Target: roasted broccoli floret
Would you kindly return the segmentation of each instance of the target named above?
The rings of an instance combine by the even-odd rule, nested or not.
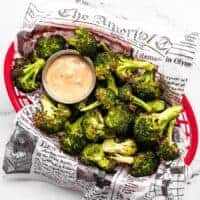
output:
[[[41,71],[45,64],[45,61],[42,59],[37,59],[34,63],[30,64],[27,64],[23,65],[24,60],[17,60],[17,65],[14,69],[13,67],[12,73],[13,79],[17,88],[22,91],[26,93],[31,92],[39,88],[39,84],[37,81],[37,77]]]
[[[98,80],[106,80],[107,82],[107,87],[111,89],[116,94],[114,95],[118,95],[118,88],[117,88],[114,76],[112,74],[111,70],[115,64],[115,60],[112,54],[108,52],[106,52],[98,54],[96,58],[95,63],[96,76]]]
[[[23,67],[28,64],[30,64],[30,61],[29,60],[22,57],[23,58],[16,58],[14,61],[14,63],[12,73],[12,77],[14,81],[15,79],[16,78],[20,75],[23,74]]]
[[[120,139],[117,138],[113,139],[108,139],[104,140],[103,145],[102,143],[103,151],[110,154],[119,154],[127,156],[133,155],[137,150],[137,147],[135,141],[131,139]]]
[[[92,103],[84,106],[83,103],[81,106],[79,103],[79,109],[78,107],[79,111],[83,112],[86,112],[94,109],[102,105],[103,104],[99,101],[96,101]]]
[[[107,158],[102,148],[102,146],[101,144],[97,144],[93,143],[86,146],[83,150],[81,154],[81,159],[84,163],[88,164],[92,164],[95,165],[104,170],[109,171],[113,170],[115,166],[115,162]]]
[[[119,88],[119,98],[124,101],[128,101],[132,103],[130,104],[133,104],[134,106],[134,104],[142,108],[148,112],[151,112],[152,111],[152,107],[150,106],[142,100],[139,98],[133,95],[131,86],[129,84],[125,84],[125,85]]]
[[[80,28],[75,30],[75,36],[67,39],[68,44],[71,46],[72,46],[83,55],[85,56],[94,57],[97,51],[97,42],[95,38],[87,29],[83,28]]]
[[[130,172],[133,176],[138,177],[152,175],[156,170],[158,166],[159,162],[158,158],[156,156],[153,152],[149,151],[145,152],[143,152],[137,153],[137,154],[133,156],[133,161],[130,170]]]
[[[107,115],[105,117],[105,123],[108,128],[115,133],[119,135],[124,135],[127,131],[130,124],[133,120],[133,115],[129,109],[123,104],[118,104],[118,105],[111,107],[108,111]]]
[[[70,109],[66,106],[58,103],[57,105],[44,94],[41,94],[40,98],[41,106],[41,111],[37,111],[33,117],[33,120],[36,126],[37,127],[41,130],[49,134],[55,133],[62,130],[64,128],[64,124],[71,115],[71,113]]]
[[[41,36],[36,42],[35,47],[35,52],[37,56],[37,57],[45,59],[47,59],[53,54],[61,50],[65,49],[66,43],[65,39],[62,36],[58,35],[52,35],[48,37]]]
[[[108,75],[110,75],[112,68],[116,65],[116,61],[114,55],[109,52],[102,52],[104,53],[99,53],[96,58],[94,63],[96,70],[96,75],[98,80],[104,80],[106,79]]]
[[[127,81],[132,78],[133,74],[139,70],[140,69],[142,69],[146,71],[153,71],[154,68],[155,70],[155,66],[151,63],[144,61],[135,60],[131,58],[126,57],[123,55],[117,54],[116,57],[117,62],[117,66],[115,70],[116,74],[120,80]]]
[[[17,67],[24,67],[22,66],[26,65],[30,63],[30,60],[22,57],[20,58],[16,58],[14,61],[14,68]]]
[[[161,90],[160,92],[159,82],[155,80],[155,74],[152,70],[152,72],[146,72],[142,75],[138,75],[133,78],[133,85],[132,83],[133,90],[135,95],[144,100],[152,100],[158,98],[160,96]]]
[[[72,155],[76,155],[80,153],[84,147],[88,144],[88,141],[86,137],[85,136],[82,125],[83,116],[79,118],[75,121],[76,122],[71,123],[67,121],[65,124],[64,134],[61,138],[61,142],[63,150],[68,153]]]
[[[164,100],[157,99],[155,100],[154,100],[146,102],[152,109],[152,112],[160,112],[164,110],[165,110],[166,106],[166,104]]]
[[[178,158],[180,154],[179,149],[177,145],[173,140],[173,133],[175,122],[175,120],[172,120],[171,122],[170,120],[166,133],[167,131],[166,136],[160,143],[157,151],[157,155],[161,158],[167,161],[174,160]]]
[[[118,100],[115,94],[111,89],[107,88],[97,88],[96,91],[96,99],[102,104],[104,108],[108,109],[115,105],[116,104]]]
[[[96,99],[98,99],[94,102],[84,107],[80,108],[81,113],[82,112],[85,112],[96,108],[100,106],[102,106],[106,109],[108,109],[115,105],[118,101],[116,96],[114,92],[111,89],[107,88],[102,88],[100,87],[96,89]]]
[[[139,115],[135,118],[134,129],[134,137],[136,140],[136,141],[144,143],[152,143],[159,142],[160,140],[163,136],[164,131],[167,126],[168,122],[176,118],[180,113],[182,109],[181,106],[173,106],[166,109],[166,110],[160,113],[153,113],[151,114],[143,113]]]
[[[104,119],[100,111],[96,110],[92,110],[92,111],[87,112],[84,117],[82,122],[83,128],[84,131],[87,138],[91,141],[96,142],[100,139],[105,138],[106,132],[105,128]]]

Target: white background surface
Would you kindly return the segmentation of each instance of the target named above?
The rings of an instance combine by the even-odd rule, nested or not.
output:
[[[9,101],[6,92],[3,79],[3,63],[6,50],[13,39],[21,24],[24,14],[29,2],[28,0],[21,0],[17,1],[9,0],[2,0],[0,10],[0,25],[1,29],[0,34],[0,105],[0,166],[0,199],[9,200],[64,200],[77,200],[81,199],[81,195],[79,193],[73,192],[56,187],[47,183],[36,182],[32,181],[22,181],[8,180],[3,174],[1,168],[4,151],[4,147],[12,131],[14,118],[15,114]],[[198,1],[190,0],[147,0],[149,1],[141,0],[105,0],[105,2],[108,6],[108,12],[114,12],[119,15],[124,15],[135,21],[141,21],[150,25],[156,28],[156,26],[162,26],[164,30],[170,30],[175,28],[179,29],[195,31],[200,31],[200,22],[199,24],[200,15]],[[196,178],[193,184],[187,187],[186,191],[185,200],[198,200],[200,197],[200,192],[199,188],[200,184],[200,178]],[[66,0],[66,6],[68,1]]]

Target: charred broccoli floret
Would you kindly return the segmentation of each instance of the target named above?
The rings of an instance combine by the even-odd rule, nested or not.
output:
[[[167,130],[166,136],[160,143],[157,151],[157,155],[161,158],[167,161],[174,160],[178,158],[180,154],[179,149],[176,143],[174,142],[173,141],[173,133],[175,122],[175,120],[172,120],[169,124]]]
[[[150,106],[142,100],[137,97],[133,95],[131,86],[129,84],[125,84],[125,85],[119,88],[119,98],[124,101],[128,101],[132,103],[130,104],[133,104],[134,106],[134,104],[142,108],[148,112],[151,112],[152,111],[152,107]]]
[[[157,142],[163,137],[163,133],[166,127],[169,122],[170,121],[176,118],[180,113],[182,109],[181,106],[173,106],[166,109],[166,110],[161,113],[155,113],[149,114],[143,113],[139,115],[135,118],[134,129],[134,138],[137,140],[135,141],[146,143],[152,143]]]
[[[33,117],[34,122],[36,126],[37,127],[41,130],[49,134],[55,133],[62,130],[64,128],[64,124],[69,117],[71,116],[71,112],[69,108],[67,106],[58,103],[57,105],[51,100],[44,94],[43,94],[40,96],[41,108],[42,106],[41,111],[37,111]]]
[[[166,106],[166,104],[164,100],[157,99],[155,100],[154,100],[146,102],[152,109],[152,112],[160,112],[164,110],[165,110]]]
[[[82,122],[83,128],[84,131],[87,138],[91,141],[96,142],[100,139],[105,138],[106,131],[105,128],[104,119],[101,113],[97,110],[94,110],[87,112],[84,117]]]
[[[30,63],[30,60],[22,57],[18,58],[17,57],[14,61],[14,68],[17,67],[24,67],[22,66],[26,65]]]
[[[48,59],[50,56],[58,51],[65,49],[66,43],[65,39],[62,36],[58,35],[52,35],[48,37],[41,36],[36,42],[35,47],[35,52],[38,58]]]
[[[96,93],[96,98],[100,103],[101,101],[101,103],[105,109],[109,109],[110,108],[116,104],[118,100],[115,94],[111,89],[107,88],[97,88]]]
[[[118,88],[117,88],[114,76],[112,74],[111,70],[116,63],[115,64],[115,60],[112,54],[108,52],[104,52],[97,55],[95,62],[95,66],[96,74],[98,80],[106,80],[107,82],[107,87],[111,89],[115,94],[116,95],[118,95]]]
[[[116,74],[120,80],[127,81],[132,78],[133,74],[138,71],[136,70],[142,69],[146,71],[153,71],[154,68],[155,70],[155,66],[151,63],[144,61],[135,60],[131,58],[126,57],[123,55],[117,54],[116,56],[117,62],[117,66],[115,70]]]
[[[151,72],[146,72],[142,75],[138,75],[133,78],[133,85],[132,83],[133,90],[135,95],[144,100],[150,100],[158,98],[160,96],[161,90],[160,92],[159,82],[155,80],[155,75],[153,71]]]
[[[61,137],[61,141],[62,147],[64,150],[66,152],[72,155],[75,155],[81,152],[84,147],[88,144],[88,142],[87,138],[86,138],[83,130],[82,123],[83,117],[79,117],[75,122],[71,123],[67,121],[65,124],[65,128],[64,132],[65,132],[63,136]]]
[[[131,139],[120,139],[117,138],[113,139],[108,139],[104,140],[103,145],[102,143],[103,151],[110,154],[119,154],[127,156],[133,155],[137,150],[137,147],[135,141]]]
[[[26,64],[25,65],[26,61],[25,61],[21,59],[19,60],[17,60],[16,67],[13,68],[12,73],[13,79],[17,88],[22,91],[26,93],[31,92],[39,88],[39,84],[37,81],[37,77],[41,71],[45,64],[45,61],[42,59],[38,59],[33,63]]]
[[[130,172],[133,176],[138,177],[152,175],[156,170],[158,166],[159,162],[158,158],[156,156],[153,152],[149,151],[145,152],[143,152],[137,153],[137,154],[133,156],[133,161],[130,170]]]
[[[22,57],[20,58],[16,58],[14,61],[14,63],[12,73],[12,77],[14,81],[19,75],[20,75],[24,72],[21,71],[23,71],[23,67],[28,64],[30,64],[30,61],[29,60]]]
[[[94,66],[95,64],[96,71],[96,75],[99,81],[100,80],[104,80],[106,79],[108,75],[110,75],[112,68],[116,65],[116,61],[114,55],[109,52],[102,52],[104,53],[99,53],[96,58],[95,61]]]
[[[75,30],[75,36],[67,39],[68,44],[71,46],[72,46],[83,55],[85,56],[94,57],[97,51],[97,42],[95,38],[87,29],[83,28],[80,28]]]
[[[117,102],[118,101],[116,96],[114,92],[111,89],[107,88],[102,88],[100,87],[96,89],[96,99],[98,99],[94,102],[81,108],[80,109],[81,112],[85,112],[96,108],[100,106],[102,106],[106,109],[108,109],[115,105]]]
[[[115,166],[115,162],[107,158],[102,148],[102,146],[101,144],[97,144],[93,143],[86,146],[83,150],[81,154],[81,159],[84,163],[89,164],[93,164],[104,170],[109,171],[113,170]]]
[[[128,128],[130,124],[133,120],[133,115],[129,109],[123,104],[118,104],[118,105],[111,107],[108,111],[107,115],[105,117],[105,123],[108,128],[113,132],[119,135],[124,135],[128,129]]]

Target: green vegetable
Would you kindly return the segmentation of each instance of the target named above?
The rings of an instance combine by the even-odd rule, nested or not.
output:
[[[166,106],[166,104],[164,100],[157,99],[155,100],[154,100],[146,102],[152,109],[152,112],[160,112],[164,110],[165,110]]]
[[[104,120],[101,114],[98,110],[93,110],[91,111],[86,113],[84,118],[83,119],[82,123],[84,132],[87,138],[91,141],[96,142],[100,139],[105,138],[106,132],[104,121]]]
[[[151,175],[155,172],[157,168],[159,163],[158,159],[153,152],[149,151],[145,152],[142,152],[138,153],[134,156],[133,157],[132,164],[130,170],[130,172],[133,176],[138,177]]]
[[[108,139],[104,140],[103,144],[102,145],[103,151],[110,154],[119,154],[127,156],[133,155],[137,150],[137,147],[135,142],[133,141],[135,140],[129,139],[125,139],[121,140],[116,138],[114,139]]]
[[[178,158],[180,154],[177,144],[173,142],[173,133],[175,122],[175,120],[171,120],[173,121],[170,121],[167,129],[167,133],[165,138],[159,143],[159,146],[157,151],[157,155],[161,158],[167,161],[174,160]]]
[[[65,124],[65,131],[64,129],[65,134],[62,136],[61,141],[62,147],[64,150],[66,152],[72,155],[76,155],[80,153],[84,147],[88,144],[88,141],[86,137],[85,136],[82,125],[83,117],[79,117],[75,122],[71,123],[67,121]]]
[[[114,76],[112,74],[111,70],[116,63],[115,64],[115,59],[112,54],[108,52],[104,52],[97,55],[95,62],[95,66],[96,74],[98,80],[106,80],[107,82],[107,87],[112,90],[115,94],[116,95],[118,95],[118,88],[117,88]]]
[[[97,44],[98,50],[98,52],[111,52],[109,47],[108,44],[104,43],[106,42],[101,41]]]
[[[117,163],[122,163],[131,165],[132,164],[134,160],[132,156],[126,156],[119,154],[114,154],[107,157],[110,157],[108,158],[113,160]]]
[[[130,124],[133,120],[133,115],[129,110],[124,104],[118,104],[118,105],[111,107],[108,111],[107,115],[105,117],[105,123],[108,128],[113,132],[120,135],[124,135],[127,131]]]
[[[81,55],[92,57],[94,57],[96,55],[97,49],[97,42],[95,38],[87,29],[83,28],[80,28],[75,30],[75,36],[67,39],[67,41],[69,45],[74,47],[75,49],[81,53]]]
[[[107,88],[102,88],[100,87],[96,89],[96,99],[98,99],[94,102],[84,107],[80,108],[81,113],[82,112],[85,112],[96,108],[100,106],[102,106],[106,109],[108,109],[115,105],[117,102],[117,98],[115,94],[111,89]]]
[[[97,88],[96,91],[96,99],[102,104],[104,108],[108,109],[115,105],[117,102],[117,98],[115,94],[111,89],[107,88]]]
[[[16,58],[14,61],[14,68],[19,67],[23,67],[25,65],[30,64],[30,61],[27,59],[22,57],[20,58]]]
[[[180,113],[182,109],[181,106],[173,106],[166,109],[166,110],[161,113],[155,113],[149,114],[143,113],[141,114],[135,118],[134,131],[134,138],[139,142],[147,143],[158,142],[163,136],[164,131],[167,126],[168,122],[176,118]]]
[[[94,63],[96,70],[96,75],[98,80],[104,80],[111,74],[111,70],[115,67],[116,63],[116,60],[113,54],[109,52],[102,52],[104,53],[99,53],[96,58]]]
[[[55,133],[62,130],[64,128],[64,124],[71,115],[71,113],[70,109],[66,106],[62,104],[59,104],[59,102],[56,106],[53,101],[48,98],[45,94],[41,94],[40,98],[41,106],[42,106],[41,111],[37,111],[33,117],[33,120],[36,126],[37,127],[41,130],[49,134]]]
[[[45,37],[43,36],[38,39],[35,45],[35,50],[37,57],[45,59],[47,59],[53,54],[61,50],[65,49],[66,43],[65,39],[62,36],[58,35],[52,35],[48,37]]]
[[[81,154],[81,158],[82,162],[87,163],[85,164],[90,164],[95,165],[104,170],[109,171],[113,170],[115,166],[115,162],[107,158],[104,152],[103,151],[102,146],[101,144],[97,144],[93,143],[86,146],[83,150]]]
[[[26,64],[26,61],[22,59],[19,60],[18,59],[15,65],[17,67],[13,68],[12,73],[13,79],[17,88],[25,93],[32,92],[39,88],[39,83],[37,82],[37,78],[38,76],[45,64],[45,61],[42,59],[38,59],[32,64]]]
[[[134,83],[132,84],[133,90],[135,95],[144,100],[151,100],[155,99],[159,97],[161,93],[159,85],[159,82],[155,80],[155,75],[153,71],[151,72],[146,72],[142,75],[138,75],[134,77]]]
[[[155,68],[156,67],[152,64],[148,62],[144,61],[135,60],[131,58],[126,57],[123,55],[117,54],[116,57],[117,62],[117,66],[115,71],[118,78],[124,81],[127,81],[132,78],[133,74],[138,71],[136,70],[142,69],[146,71],[153,71]]]
[[[124,101],[128,101],[132,103],[130,104],[133,104],[134,106],[134,104],[142,108],[148,112],[151,112],[152,111],[152,107],[150,106],[142,100],[137,97],[133,95],[131,86],[129,84],[125,84],[125,85],[119,88],[119,98]]]

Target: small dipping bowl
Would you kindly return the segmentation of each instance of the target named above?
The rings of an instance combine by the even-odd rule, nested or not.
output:
[[[66,104],[71,104],[79,102],[83,100],[89,96],[93,90],[95,86],[96,82],[96,78],[95,71],[93,63],[90,58],[81,56],[76,50],[72,50],[68,49],[69,50],[62,50],[52,55],[47,61],[42,73],[42,80],[44,88],[48,95],[53,99],[58,102]]]

